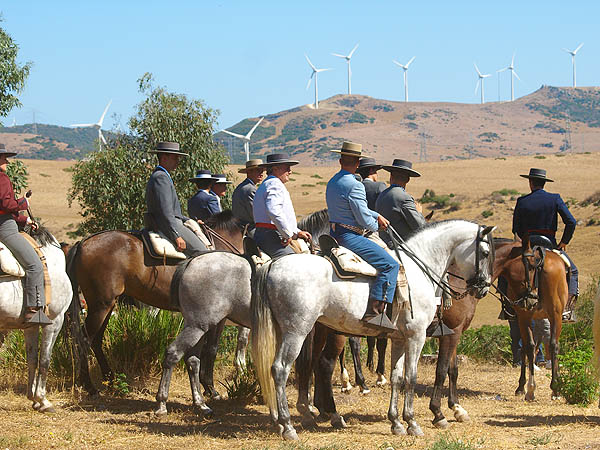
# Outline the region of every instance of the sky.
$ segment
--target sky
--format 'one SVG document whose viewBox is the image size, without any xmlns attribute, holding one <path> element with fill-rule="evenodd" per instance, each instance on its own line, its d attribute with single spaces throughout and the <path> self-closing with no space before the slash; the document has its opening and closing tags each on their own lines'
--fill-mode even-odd
<svg viewBox="0 0 600 450">
<path fill-rule="evenodd" d="M 475 61 L 482 73 L 494 75 L 485 80 L 485 101 L 510 100 L 510 72 L 500 73 L 500 91 L 496 71 L 509 65 L 515 52 L 515 69 L 522 81 L 515 80 L 515 97 L 525 96 L 543 85 L 568 86 L 572 84 L 571 57 L 561 48 L 573 49 L 584 43 L 577 56 L 577 86 L 600 86 L 600 40 L 597 30 L 600 2 L 594 1 L 535 1 L 470 2 L 454 1 L 232 1 L 222 0 L 170 1 L 138 0 L 70 1 L 2 1 L 3 27 L 20 47 L 19 60 L 34 63 L 21 98 L 23 106 L 1 121 L 6 125 L 31 123 L 35 112 L 36 122 L 66 126 L 97 121 L 109 100 L 113 99 L 103 129 L 125 128 L 142 97 L 136 81 L 146 72 L 152 72 L 156 84 L 205 102 L 207 106 L 219 111 L 219 128 L 229 127 L 243 119 L 273 113 L 314 102 L 314 88 L 305 89 L 311 72 L 304 54 L 318 67 L 334 69 L 319 74 L 319 99 L 347 92 L 346 61 L 330 53 L 347 54 L 358 42 L 359 46 L 352 58 L 352 93 L 390 100 L 404 100 L 402 69 L 392 63 L 393 58 L 403 64 L 416 55 L 408 73 L 410 101 L 477 103 Z"/>
</svg>

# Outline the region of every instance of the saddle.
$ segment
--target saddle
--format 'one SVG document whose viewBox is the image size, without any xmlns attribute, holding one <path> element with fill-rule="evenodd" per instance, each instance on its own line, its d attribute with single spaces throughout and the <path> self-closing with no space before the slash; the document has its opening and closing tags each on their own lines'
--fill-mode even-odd
<svg viewBox="0 0 600 450">
<path fill-rule="evenodd" d="M 141 232 L 141 238 L 147 252 L 152 258 L 166 261 L 167 259 L 182 260 L 186 259 L 188 257 L 183 253 L 178 251 L 172 243 L 163 233 L 144 228 Z M 202 231 L 199 225 L 196 221 L 190 219 L 183 224 L 197 235 L 209 250 L 214 250 L 214 246 L 213 243 L 209 241 Z"/>
</svg>

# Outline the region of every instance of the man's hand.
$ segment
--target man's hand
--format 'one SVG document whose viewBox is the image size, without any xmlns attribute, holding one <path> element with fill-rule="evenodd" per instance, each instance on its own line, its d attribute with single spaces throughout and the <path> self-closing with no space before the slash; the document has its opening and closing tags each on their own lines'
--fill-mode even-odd
<svg viewBox="0 0 600 450">
<path fill-rule="evenodd" d="M 306 242 L 310 242 L 312 239 L 312 237 L 310 233 L 306 231 L 299 231 L 297 234 L 297 238 L 305 240 Z"/>
<path fill-rule="evenodd" d="M 186 243 L 182 237 L 177 237 L 175 241 L 177 251 L 182 252 L 186 250 Z"/>
<path fill-rule="evenodd" d="M 379 215 L 377 219 L 378 223 L 380 229 L 385 230 L 389 226 L 390 222 L 386 218 L 381 215 Z"/>
<path fill-rule="evenodd" d="M 565 243 L 561 241 L 558 245 L 558 249 L 562 251 L 566 251 L 566 245 Z"/>
<path fill-rule="evenodd" d="M 284 247 L 288 246 L 291 242 L 293 238 L 293 235 L 292 237 L 285 239 L 282 238 L 281 241 L 281 243 Z"/>
<path fill-rule="evenodd" d="M 203 225 L 204 225 L 204 222 L 200 219 L 198 219 L 197 222 L 198 224 Z"/>
</svg>

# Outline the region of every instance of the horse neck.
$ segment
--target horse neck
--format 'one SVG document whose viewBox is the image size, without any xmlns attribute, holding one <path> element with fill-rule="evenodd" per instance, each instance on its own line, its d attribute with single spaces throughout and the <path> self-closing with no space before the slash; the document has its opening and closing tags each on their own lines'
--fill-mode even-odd
<svg viewBox="0 0 600 450">
<path fill-rule="evenodd" d="M 213 231 L 220 236 L 230 244 L 234 246 L 239 253 L 243 253 L 243 234 L 237 230 L 232 232 L 222 229 L 220 230 L 218 229 Z M 230 252 L 233 250 L 226 244 L 222 242 L 218 239 L 214 238 L 215 249 Z"/>
<path fill-rule="evenodd" d="M 495 253 L 495 258 L 493 268 L 492 280 L 497 279 L 502 273 L 516 258 L 520 258 L 520 252 L 515 251 L 516 247 L 520 246 L 520 243 L 516 242 L 510 242 L 497 247 Z"/>
</svg>

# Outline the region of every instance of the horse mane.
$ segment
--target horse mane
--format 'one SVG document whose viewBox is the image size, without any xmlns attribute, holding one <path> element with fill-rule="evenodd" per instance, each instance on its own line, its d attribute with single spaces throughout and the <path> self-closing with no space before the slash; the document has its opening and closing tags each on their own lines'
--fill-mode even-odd
<svg viewBox="0 0 600 450">
<path fill-rule="evenodd" d="M 226 231 L 230 233 L 239 232 L 243 228 L 240 221 L 235 217 L 230 209 L 227 209 L 223 211 L 210 217 L 204 221 L 206 225 L 210 227 L 211 229 L 219 231 L 220 230 Z"/>
<path fill-rule="evenodd" d="M 52 245 L 59 246 L 58 242 L 48 229 L 44 225 L 39 225 L 36 231 L 32 230 L 31 233 L 32 236 L 40 246 L 45 247 L 43 246 Z"/>
<path fill-rule="evenodd" d="M 305 217 L 298 222 L 298 228 L 302 230 L 306 230 L 313 235 L 313 239 L 318 239 L 319 235 L 327 234 L 329 230 L 329 217 L 327 208 L 314 212 Z"/>
</svg>

